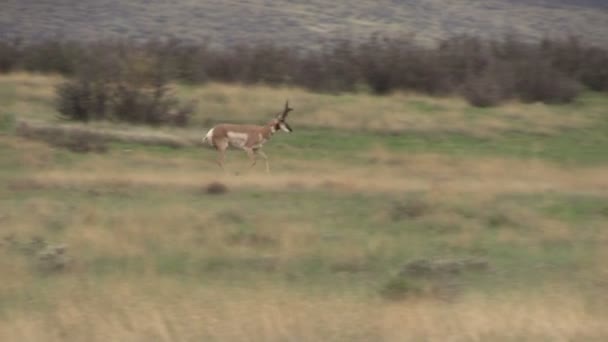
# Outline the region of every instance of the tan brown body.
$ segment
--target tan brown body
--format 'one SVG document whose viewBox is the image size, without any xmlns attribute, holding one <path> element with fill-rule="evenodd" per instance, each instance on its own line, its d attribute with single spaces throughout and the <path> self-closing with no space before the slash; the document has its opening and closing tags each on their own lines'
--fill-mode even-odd
<svg viewBox="0 0 608 342">
<path fill-rule="evenodd" d="M 257 125 L 223 124 L 219 124 L 209 130 L 202 141 L 212 146 L 218 151 L 218 156 L 217 163 L 223 168 L 225 153 L 229 146 L 245 150 L 251 162 L 250 167 L 255 166 L 258 154 L 265 160 L 267 173 L 270 169 L 267 156 L 261 150 L 262 146 L 269 140 L 276 131 L 281 130 L 288 132 L 293 131 L 285 121 L 288 112 L 292 110 L 286 102 L 285 108 L 282 113 L 279 113 L 276 118 L 272 120 L 263 126 Z"/>
</svg>

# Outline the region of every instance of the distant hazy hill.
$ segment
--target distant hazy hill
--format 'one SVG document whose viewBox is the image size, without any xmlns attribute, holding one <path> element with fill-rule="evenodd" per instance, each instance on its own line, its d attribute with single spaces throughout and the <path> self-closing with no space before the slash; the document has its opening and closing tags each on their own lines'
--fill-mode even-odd
<svg viewBox="0 0 608 342">
<path fill-rule="evenodd" d="M 210 39 L 214 43 L 221 44 L 253 39 L 274 41 L 304 46 L 313 44 L 319 40 L 342 36 L 351 38 L 366 37 L 374 32 L 401 32 L 414 34 L 420 40 L 431 41 L 451 34 L 464 33 L 485 36 L 499 36 L 506 32 L 514 33 L 526 38 L 553 37 L 574 34 L 598 43 L 608 44 L 608 1 L 604 0 L 363 0 L 337 1 L 309 0 L 0 0 L 0 38 L 19 36 L 31 40 L 58 36 L 73 39 L 129 38 L 142 39 L 171 36 L 192 40 Z"/>
</svg>

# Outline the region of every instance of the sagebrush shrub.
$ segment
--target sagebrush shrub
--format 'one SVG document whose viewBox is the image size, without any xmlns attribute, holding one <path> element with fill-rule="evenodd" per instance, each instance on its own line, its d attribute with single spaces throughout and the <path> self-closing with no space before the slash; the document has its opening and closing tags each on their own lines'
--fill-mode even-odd
<svg viewBox="0 0 608 342">
<path fill-rule="evenodd" d="M 515 88 L 518 96 L 522 101 L 527 102 L 562 103 L 567 103 L 573 101 L 578 95 L 582 89 L 580 83 L 561 72 L 553 68 L 545 61 L 533 61 L 525 61 L 518 66 L 515 70 L 516 75 Z"/>
<path fill-rule="evenodd" d="M 173 77 L 164 62 L 143 54 L 116 53 L 100 48 L 97 54 L 91 55 L 83 62 L 74 78 L 57 87 L 57 109 L 67 119 L 79 121 L 104 120 L 124 121 L 132 123 L 140 123 L 156 125 L 167 124 L 184 126 L 188 123 L 189 117 L 194 108 L 192 103 L 182 104 L 171 91 L 169 84 Z"/>
<path fill-rule="evenodd" d="M 501 103 L 507 96 L 502 86 L 497 79 L 486 76 L 476 76 L 478 77 L 473 77 L 466 81 L 463 86 L 461 92 L 463 96 L 470 105 L 477 107 L 486 107 L 495 106 Z"/>
<path fill-rule="evenodd" d="M 287 45 L 262 41 L 217 47 L 204 43 L 183 42 L 178 40 L 141 42 L 127 41 L 75 42 L 0 43 L 0 71 L 25 70 L 62 73 L 82 80 L 83 74 L 90 83 L 112 84 L 112 89 L 100 88 L 104 92 L 97 92 L 93 89 L 72 90 L 71 101 L 67 101 L 65 109 L 76 112 L 82 111 L 83 103 L 112 104 L 117 101 L 124 108 L 152 108 L 155 114 L 145 115 L 139 110 L 135 113 L 117 115 L 118 119 L 135 120 L 153 123 L 171 121 L 175 115 L 158 115 L 168 107 L 175 108 L 174 101 L 160 102 L 153 95 L 160 85 L 175 81 L 202 83 L 211 81 L 248 84 L 295 85 L 322 92 L 338 92 L 368 89 L 376 94 L 386 94 L 396 91 L 411 91 L 435 95 L 459 93 L 475 106 L 490 106 L 504 98 L 516 98 L 531 102 L 537 101 L 559 103 L 573 101 L 583 86 L 598 91 L 608 89 L 608 50 L 573 38 L 531 42 L 512 36 L 490 41 L 471 36 L 455 36 L 442 39 L 436 46 L 422 45 L 411 36 L 385 36 L 377 34 L 363 40 L 331 40 L 309 49 L 302 49 Z M 127 86 L 127 93 L 137 97 L 133 100 L 116 100 L 118 85 Z M 96 115 L 79 113 L 67 117 L 92 118 Z M 113 107 L 88 111 L 107 114 Z M 503 70 L 499 73 L 487 72 L 497 65 Z M 103 101 L 88 96 L 89 91 L 91 95 L 102 94 Z M 84 87 L 88 83 L 80 82 L 73 86 Z M 178 121 L 183 122 L 186 116 L 182 115 Z M 505 83 L 511 77 L 515 82 Z M 129 92 L 135 89 L 146 91 Z"/>
</svg>

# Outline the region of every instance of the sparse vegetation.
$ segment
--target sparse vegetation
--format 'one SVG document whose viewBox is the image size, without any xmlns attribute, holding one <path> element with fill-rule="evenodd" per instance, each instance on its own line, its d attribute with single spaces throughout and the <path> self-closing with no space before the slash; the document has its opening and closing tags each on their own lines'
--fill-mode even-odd
<svg viewBox="0 0 608 342">
<path fill-rule="evenodd" d="M 351 341 L 608 340 L 606 227 L 608 223 L 608 96 L 608 56 L 604 6 L 598 1 L 560 1 L 542 8 L 526 1 L 377 2 L 222 2 L 137 0 L 94 3 L 9 2 L 0 11 L 0 235 L 0 341 Z M 225 174 L 216 165 L 214 152 L 201 148 L 202 133 L 216 122 L 263 122 L 273 115 L 287 97 L 296 110 L 290 117 L 295 134 L 277 136 L 267 147 L 274 171 L 268 176 L 259 166 L 244 173 L 245 155 L 228 156 Z M 510 19 L 520 35 L 505 35 L 489 17 L 493 12 Z M 552 32 L 574 32 L 593 39 L 540 37 L 549 26 Z M 472 21 L 484 26 L 488 35 L 464 36 Z M 45 39 L 58 28 L 81 40 Z M 337 39 L 342 27 L 352 28 L 352 37 Z M 414 24 L 419 37 L 402 33 Z M 386 35 L 373 34 L 380 23 Z"/>
<path fill-rule="evenodd" d="M 0 117 L 0 132 L 10 131 L 14 128 L 16 120 L 14 115 L 10 113 L 4 112 Z"/>
<path fill-rule="evenodd" d="M 422 199 L 410 199 L 402 203 L 395 203 L 392 208 L 390 215 L 393 220 L 398 221 L 408 219 L 416 219 L 421 217 L 424 215 L 429 213 L 432 209 L 429 204 Z"/>
<path fill-rule="evenodd" d="M 489 270 L 489 265 L 487 261 L 479 258 L 445 258 L 441 259 L 418 259 L 407 262 L 396 275 L 391 278 L 380 290 L 380 295 L 385 298 L 391 300 L 403 300 L 409 298 L 422 296 L 445 300 L 454 300 L 458 295 L 464 291 L 466 287 L 462 279 L 468 275 L 484 273 Z"/>
<path fill-rule="evenodd" d="M 0 75 L 0 114 L 10 113 L 15 122 L 0 134 L 0 185 L 0 261 L 0 272 L 6 276 L 0 284 L 0 339 L 29 341 L 130 340 L 400 340 L 606 339 L 608 314 L 605 298 L 606 254 L 601 241 L 605 240 L 608 138 L 604 116 L 606 95 L 586 92 L 573 104 L 529 104 L 514 102 L 495 108 L 473 108 L 461 99 L 432 97 L 398 92 L 380 97 L 367 94 L 317 94 L 298 88 L 209 84 L 204 86 L 172 85 L 180 99 L 202 98 L 188 127 L 136 127 L 114 122 L 64 123 L 53 107 L 53 86 L 62 79 L 25 74 Z M 267 151 L 275 167 L 269 176 L 259 167 L 238 176 L 224 173 L 216 166 L 214 152 L 196 145 L 209 123 L 219 121 L 264 121 L 287 96 L 293 104 L 293 134 L 277 136 Z M 84 132 L 103 138 L 106 153 L 76 153 L 47 141 Z M 227 160 L 227 170 L 241 170 L 247 158 L 238 154 Z M 21 123 L 28 124 L 29 134 L 22 133 Z M 166 141 L 186 141 L 170 147 Z"/>
<path fill-rule="evenodd" d="M 33 126 L 27 123 L 23 122 L 17 127 L 16 132 L 20 135 L 27 138 L 44 141 L 50 144 L 58 147 L 65 148 L 73 152 L 87 153 L 88 152 L 95 152 L 102 153 L 107 151 L 107 142 L 102 135 L 92 133 L 86 130 L 73 129 L 71 130 L 54 126 Z"/>
<path fill-rule="evenodd" d="M 57 87 L 57 108 L 59 113 L 68 119 L 87 122 L 94 120 L 114 120 L 155 125 L 170 124 L 185 126 L 192 111 L 192 104 L 183 105 L 174 97 L 168 84 L 173 77 L 161 55 L 155 56 L 143 54 L 139 51 L 116 45 L 90 46 L 77 66 L 73 77 Z"/>
</svg>

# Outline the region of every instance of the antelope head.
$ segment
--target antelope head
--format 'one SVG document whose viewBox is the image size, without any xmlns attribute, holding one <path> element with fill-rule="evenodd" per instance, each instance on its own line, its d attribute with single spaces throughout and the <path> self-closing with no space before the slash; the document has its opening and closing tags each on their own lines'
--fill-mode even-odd
<svg viewBox="0 0 608 342">
<path fill-rule="evenodd" d="M 271 121 L 272 128 L 273 132 L 277 131 L 282 130 L 289 133 L 293 132 L 293 130 L 286 121 L 286 118 L 289 112 L 293 110 L 294 109 L 289 107 L 288 101 L 286 101 L 285 106 L 285 107 L 282 112 L 278 113 L 275 119 Z"/>
</svg>

